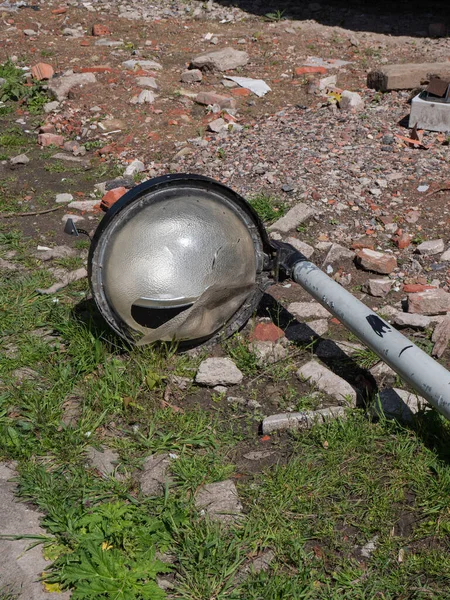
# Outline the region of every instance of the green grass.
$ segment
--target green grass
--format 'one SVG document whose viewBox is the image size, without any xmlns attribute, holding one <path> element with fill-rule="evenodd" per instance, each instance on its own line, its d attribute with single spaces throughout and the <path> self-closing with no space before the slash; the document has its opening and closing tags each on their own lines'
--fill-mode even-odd
<svg viewBox="0 0 450 600">
<path fill-rule="evenodd" d="M 35 81 L 31 81 L 32 85 L 27 85 L 27 80 L 24 71 L 8 60 L 8 61 L 0 65 L 0 75 L 5 81 L 0 90 L 0 100 L 3 102 L 15 102 L 22 101 L 26 103 L 28 109 L 31 114 L 40 114 L 45 103 L 50 100 L 41 82 Z"/>
<path fill-rule="evenodd" d="M 275 197 L 267 195 L 263 193 L 248 197 L 248 201 L 264 223 L 268 225 L 272 223 L 282 216 L 287 212 L 287 208 L 286 204 Z"/>
<path fill-rule="evenodd" d="M 421 415 L 408 427 L 383 419 L 373 423 L 362 411 L 349 411 L 346 419 L 315 427 L 309 432 L 275 436 L 265 443 L 259 440 L 253 416 L 228 407 L 222 397 L 209 405 L 198 403 L 194 385 L 184 392 L 171 384 L 171 375 L 193 377 L 204 355 L 179 354 L 173 343 L 133 350 L 114 336 L 86 300 L 87 280 L 69 286 L 53 297 L 39 295 L 34 290 L 54 283 L 52 274 L 30 255 L 36 243 L 11 230 L 0 234 L 0 251 L 13 250 L 24 271 L 4 275 L 0 291 L 0 325 L 6 347 L 15 346 L 16 352 L 0 355 L 0 458 L 18 461 L 18 495 L 41 508 L 46 535 L 38 540 L 54 566 L 48 569 L 47 585 L 72 588 L 74 599 L 153 598 L 165 597 L 155 586 L 155 578 L 166 570 L 156 552 L 175 554 L 176 560 L 168 576 L 175 575 L 174 588 L 167 597 L 194 600 L 306 600 L 447 599 L 450 582 L 450 424 L 433 411 Z M 282 402 L 297 409 L 315 408 L 317 397 L 297 392 L 291 377 L 295 363 L 288 361 L 263 370 L 242 335 L 237 335 L 221 346 L 253 382 L 238 390 L 245 397 L 260 400 L 268 381 L 284 390 Z M 231 478 L 236 482 L 245 517 L 227 526 L 206 520 L 195 507 L 194 494 L 202 485 Z M 144 497 L 137 483 L 145 458 L 153 453 L 171 453 L 171 478 L 162 497 Z M 108 447 L 117 453 L 120 479 L 102 475 L 86 463 L 87 446 Z M 250 469 L 239 454 L 246 445 L 276 453 L 273 467 Z M 274 556 L 267 572 L 252 573 L 250 562 L 270 550 Z M 67 401 L 75 406 L 77 415 L 72 423 L 66 423 Z M 361 548 L 376 537 L 375 550 L 364 558 Z M 31 379 L 17 377 L 17 369 L 32 368 Z M 69 269 L 79 265 L 78 258 L 58 262 Z M 366 351 L 357 359 L 368 366 L 372 358 Z M 51 341 L 40 335 L 44 329 L 53 335 Z M 182 410 L 161 406 L 163 399 Z"/>
</svg>

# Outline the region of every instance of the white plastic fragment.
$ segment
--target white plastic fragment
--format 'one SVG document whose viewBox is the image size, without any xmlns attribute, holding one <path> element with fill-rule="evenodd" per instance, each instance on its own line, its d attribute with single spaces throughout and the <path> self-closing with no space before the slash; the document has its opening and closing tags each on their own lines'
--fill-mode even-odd
<svg viewBox="0 0 450 600">
<path fill-rule="evenodd" d="M 265 81 L 261 79 L 256 79 L 244 77 L 226 76 L 224 78 L 233 81 L 243 88 L 248 89 L 252 92 L 259 97 L 264 96 L 267 92 L 272 91 Z"/>
</svg>

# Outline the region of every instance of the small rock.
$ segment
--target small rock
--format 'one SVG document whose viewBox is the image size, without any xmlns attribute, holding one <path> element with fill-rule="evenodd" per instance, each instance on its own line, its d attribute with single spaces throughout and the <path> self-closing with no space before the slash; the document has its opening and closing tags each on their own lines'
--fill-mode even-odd
<svg viewBox="0 0 450 600">
<path fill-rule="evenodd" d="M 440 358 L 444 353 L 448 346 L 450 339 L 450 316 L 446 315 L 436 326 L 432 335 L 432 342 L 434 342 L 434 346 L 432 351 L 432 355 Z"/>
<path fill-rule="evenodd" d="M 38 63 L 31 68 L 31 71 L 33 78 L 40 81 L 45 80 L 50 80 L 54 74 L 54 70 L 52 66 L 46 63 Z"/>
<path fill-rule="evenodd" d="M 450 294 L 441 289 L 431 289 L 416 293 L 412 293 L 408 295 L 408 313 L 418 313 L 424 315 L 434 315 L 445 314 L 450 311 Z"/>
<path fill-rule="evenodd" d="M 81 201 L 74 201 L 70 202 L 67 206 L 72 209 L 79 210 L 85 212 L 92 212 L 94 208 L 98 205 L 98 200 L 83 200 Z"/>
<path fill-rule="evenodd" d="M 442 253 L 445 249 L 445 245 L 443 239 L 439 239 L 435 240 L 431 240 L 423 242 L 417 246 L 416 251 L 420 254 L 426 256 L 431 256 Z"/>
<path fill-rule="evenodd" d="M 52 79 L 48 85 L 48 89 L 54 96 L 56 100 L 61 101 L 67 99 L 69 93 L 75 86 L 81 86 L 96 82 L 96 77 L 94 73 L 77 73 Z"/>
<path fill-rule="evenodd" d="M 329 327 L 328 322 L 326 319 L 316 319 L 318 320 L 309 321 L 307 322 L 307 326 L 318 336 L 320 337 L 324 335 L 328 332 Z"/>
<path fill-rule="evenodd" d="M 233 98 L 214 93 L 215 92 L 201 92 L 196 95 L 195 100 L 197 103 L 205 105 L 219 105 L 220 109 L 231 108 L 236 108 L 236 100 Z"/>
<path fill-rule="evenodd" d="M 430 317 L 420 314 L 415 314 L 399 312 L 394 315 L 393 321 L 396 326 L 401 327 L 409 327 L 415 329 L 425 329 L 430 326 L 432 321 Z"/>
<path fill-rule="evenodd" d="M 168 471 L 170 464 L 170 459 L 169 454 L 156 454 L 149 456 L 145 459 L 139 479 L 141 491 L 145 496 L 164 496 L 165 488 L 169 480 Z"/>
<path fill-rule="evenodd" d="M 62 147 L 64 143 L 64 139 L 62 135 L 55 134 L 49 133 L 43 133 L 38 135 L 38 144 L 45 147 L 52 145 Z"/>
<path fill-rule="evenodd" d="M 218 385 L 235 385 L 241 383 L 243 375 L 232 360 L 228 358 L 207 358 L 200 365 L 195 378 L 196 383 L 212 387 Z"/>
<path fill-rule="evenodd" d="M 294 229 L 299 225 L 314 215 L 317 211 L 303 203 L 299 203 L 289 210 L 286 215 L 277 220 L 269 229 L 271 231 L 278 231 L 284 233 L 286 233 Z"/>
<path fill-rule="evenodd" d="M 293 237 L 286 238 L 286 242 L 290 244 L 297 250 L 303 254 L 307 259 L 311 258 L 314 253 L 315 249 L 313 247 L 306 243 Z"/>
<path fill-rule="evenodd" d="M 269 434 L 275 431 L 284 430 L 289 430 L 310 429 L 315 423 L 324 423 L 332 419 L 341 418 L 345 418 L 345 407 L 331 407 L 314 411 L 309 411 L 286 413 L 282 413 L 270 416 L 264 419 L 262 425 L 262 430 L 263 434 Z"/>
<path fill-rule="evenodd" d="M 37 34 L 37 32 L 31 29 L 26 29 L 22 32 L 27 36 L 36 36 Z"/>
<path fill-rule="evenodd" d="M 398 388 L 389 388 L 381 391 L 379 395 L 379 401 L 375 402 L 372 411 L 373 415 L 385 415 L 399 419 L 407 422 L 412 420 L 414 414 L 427 407 L 426 399 Z"/>
<path fill-rule="evenodd" d="M 341 110 L 348 111 L 356 111 L 360 110 L 364 108 L 364 101 L 358 93 L 345 90 L 342 93 L 341 98 L 339 102 L 339 106 Z"/>
<path fill-rule="evenodd" d="M 181 76 L 181 81 L 184 83 L 193 83 L 202 81 L 203 77 L 202 72 L 198 69 L 190 69 L 192 70 L 187 70 L 182 73 Z"/>
<path fill-rule="evenodd" d="M 356 261 L 359 266 L 366 270 L 372 271 L 383 274 L 390 274 L 397 266 L 397 261 L 394 256 L 382 253 L 374 250 L 366 249 L 361 249 L 356 256 Z"/>
<path fill-rule="evenodd" d="M 449 248 L 442 254 L 439 260 L 441 262 L 445 262 L 450 261 L 450 248 Z"/>
<path fill-rule="evenodd" d="M 217 133 L 221 131 L 226 127 L 226 123 L 224 119 L 223 118 L 219 118 L 209 122 L 208 127 L 209 130 L 215 133 Z"/>
<path fill-rule="evenodd" d="M 124 62 L 122 64 L 125 68 L 133 70 L 137 69 L 152 70 L 162 70 L 162 65 L 155 61 L 151 60 L 140 60 L 132 59 Z"/>
<path fill-rule="evenodd" d="M 268 341 L 253 341 L 250 346 L 252 351 L 256 356 L 256 359 L 258 366 L 262 366 L 275 363 L 287 356 L 287 349 L 280 343 Z"/>
<path fill-rule="evenodd" d="M 357 395 L 353 387 L 346 381 L 316 361 L 312 360 L 304 365 L 297 371 L 297 375 L 300 379 L 305 380 L 317 387 L 321 391 L 336 399 L 340 404 L 345 403 L 355 407 Z"/>
<path fill-rule="evenodd" d="M 154 93 L 148 89 L 144 89 L 139 95 L 133 97 L 130 102 L 133 104 L 142 104 L 147 103 L 151 104 L 155 101 L 156 97 Z"/>
<path fill-rule="evenodd" d="M 198 510 L 204 510 L 209 517 L 213 520 L 228 523 L 235 522 L 239 517 L 243 509 L 242 505 L 239 499 L 235 484 L 231 479 L 219 482 L 205 485 L 196 493 L 195 503 Z"/>
<path fill-rule="evenodd" d="M 150 88 L 157 90 L 158 89 L 158 85 L 154 77 L 138 77 L 136 81 L 136 82 L 139 87 Z"/>
<path fill-rule="evenodd" d="M 80 215 L 70 214 L 65 214 L 61 219 L 64 224 L 66 223 L 68 219 L 71 219 L 75 224 L 80 222 L 84 221 L 84 217 Z"/>
<path fill-rule="evenodd" d="M 73 201 L 73 195 L 69 193 L 59 193 L 61 194 L 57 194 L 55 199 L 56 203 L 68 203 Z"/>
<path fill-rule="evenodd" d="M 44 262 L 55 259 L 59 259 L 64 258 L 76 256 L 78 254 L 74 248 L 70 248 L 69 246 L 61 245 L 62 246 L 57 246 L 49 249 L 43 252 L 39 252 L 36 256 L 38 259 Z"/>
<path fill-rule="evenodd" d="M 108 448 L 104 448 L 100 451 L 90 446 L 87 449 L 87 458 L 90 464 L 104 476 L 112 475 L 116 468 L 119 458 L 119 454 Z"/>
<path fill-rule="evenodd" d="M 373 553 L 376 549 L 377 545 L 378 536 L 376 536 L 370 540 L 363 546 L 362 546 L 360 551 L 362 556 L 365 558 L 370 558 Z"/>
<path fill-rule="evenodd" d="M 26 154 L 20 154 L 10 159 L 10 164 L 15 165 L 24 165 L 29 163 L 30 161 Z"/>
<path fill-rule="evenodd" d="M 100 123 L 101 127 L 102 130 L 108 133 L 112 132 L 113 131 L 119 131 L 125 128 L 127 124 L 123 120 L 113 118 L 115 119 L 106 119 Z"/>
<path fill-rule="evenodd" d="M 132 177 L 136 174 L 144 171 L 145 169 L 145 165 L 142 161 L 135 159 L 128 165 L 124 172 L 124 175 Z"/>
<path fill-rule="evenodd" d="M 370 279 L 364 286 L 364 290 L 372 296 L 377 297 L 385 297 L 390 291 L 393 284 L 393 280 L 387 279 Z"/>
<path fill-rule="evenodd" d="M 45 103 L 43 108 L 45 113 L 48 114 L 54 111 L 59 108 L 60 103 L 57 101 L 50 101 L 52 102 Z"/>
<path fill-rule="evenodd" d="M 346 260 L 353 260 L 355 255 L 354 252 L 338 244 L 333 243 L 324 261 L 323 265 L 332 265 L 337 263 L 341 263 Z"/>
<path fill-rule="evenodd" d="M 216 71 L 225 71 L 235 69 L 246 65 L 249 61 L 249 56 L 247 52 L 243 51 L 239 51 L 229 47 L 223 49 L 199 55 L 192 60 L 191 67 L 205 70 Z"/>
<path fill-rule="evenodd" d="M 268 550 L 256 558 L 248 564 L 244 566 L 236 573 L 235 580 L 236 582 L 240 583 L 246 580 L 249 576 L 254 575 L 262 571 L 267 571 L 275 558 L 275 554 L 272 550 Z"/>
<path fill-rule="evenodd" d="M 288 305 L 287 310 L 297 318 L 302 320 L 306 319 L 317 318 L 315 319 L 329 318 L 331 315 L 327 309 L 317 302 L 295 302 Z"/>
<path fill-rule="evenodd" d="M 326 77 L 319 80 L 318 85 L 320 91 L 324 91 L 330 88 L 334 88 L 336 86 L 337 80 L 336 75 L 332 75 L 327 77 Z"/>
<path fill-rule="evenodd" d="M 243 455 L 243 456 L 246 460 L 257 461 L 262 460 L 269 457 L 273 455 L 275 453 L 272 451 L 253 451 L 248 453 Z"/>
</svg>

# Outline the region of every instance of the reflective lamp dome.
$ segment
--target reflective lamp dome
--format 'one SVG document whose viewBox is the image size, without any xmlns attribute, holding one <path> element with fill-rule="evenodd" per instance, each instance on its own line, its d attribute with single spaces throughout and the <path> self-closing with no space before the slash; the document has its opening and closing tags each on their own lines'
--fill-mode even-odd
<svg viewBox="0 0 450 600">
<path fill-rule="evenodd" d="M 254 309 L 262 293 L 260 282 L 264 256 L 263 249 L 264 231 L 256 216 L 246 202 L 232 190 L 210 179 L 193 175 L 170 175 L 148 181 L 125 194 L 107 213 L 97 229 L 91 248 L 89 260 L 90 281 L 95 300 L 104 317 L 116 332 L 139 345 L 161 340 L 200 343 L 225 328 L 230 333 L 241 325 Z"/>
</svg>

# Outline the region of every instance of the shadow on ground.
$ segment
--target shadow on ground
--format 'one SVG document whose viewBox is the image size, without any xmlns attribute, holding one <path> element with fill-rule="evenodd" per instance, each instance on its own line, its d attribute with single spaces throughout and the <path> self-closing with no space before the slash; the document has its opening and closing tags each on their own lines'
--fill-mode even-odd
<svg viewBox="0 0 450 600">
<path fill-rule="evenodd" d="M 237 7 L 249 13 L 267 18 L 274 21 L 281 19 L 292 20 L 304 20 L 313 19 L 321 24 L 329 26 L 336 26 L 355 31 L 381 33 L 399 36 L 407 36 L 424 37 L 428 36 L 428 26 L 433 23 L 447 23 L 450 27 L 450 2 L 446 0 L 432 0 L 425 2 L 402 0 L 395 2 L 384 0 L 379 1 L 367 0 L 329 0 L 325 2 L 313 2 L 297 0 L 215 0 L 224 6 Z"/>
</svg>

